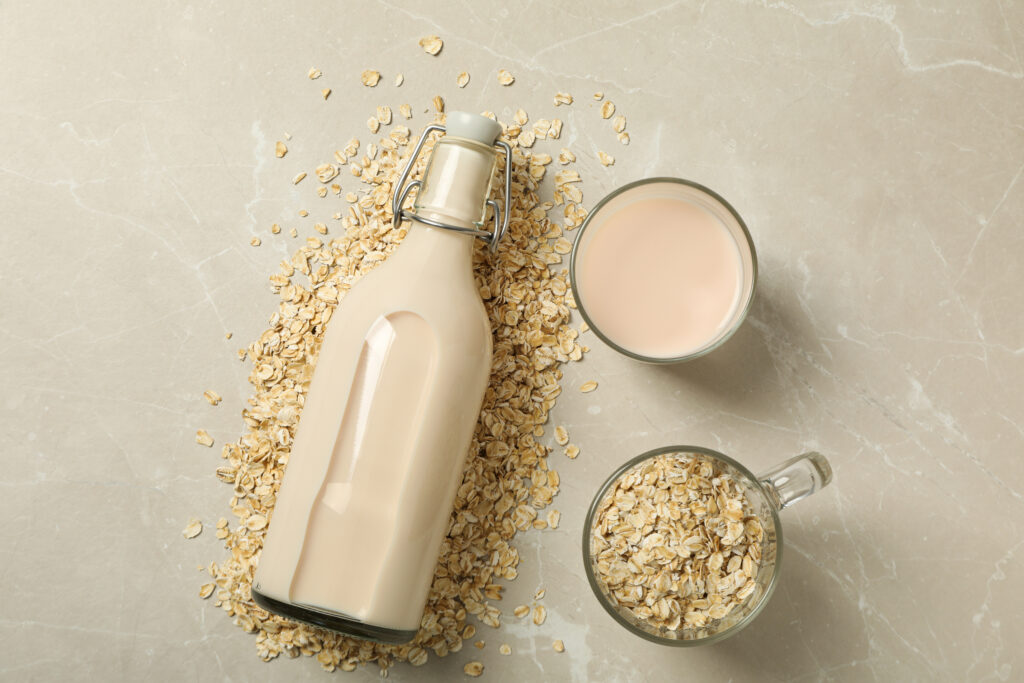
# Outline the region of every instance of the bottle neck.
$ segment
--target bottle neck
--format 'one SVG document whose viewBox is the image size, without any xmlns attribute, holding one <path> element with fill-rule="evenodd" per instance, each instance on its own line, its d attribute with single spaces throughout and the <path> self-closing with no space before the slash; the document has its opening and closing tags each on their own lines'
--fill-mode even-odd
<svg viewBox="0 0 1024 683">
<path fill-rule="evenodd" d="M 484 221 L 485 205 L 494 171 L 496 152 L 494 148 L 475 141 L 452 137 L 444 137 L 438 142 L 433 151 L 414 205 L 417 212 L 427 218 L 467 228 L 475 228 Z"/>
</svg>

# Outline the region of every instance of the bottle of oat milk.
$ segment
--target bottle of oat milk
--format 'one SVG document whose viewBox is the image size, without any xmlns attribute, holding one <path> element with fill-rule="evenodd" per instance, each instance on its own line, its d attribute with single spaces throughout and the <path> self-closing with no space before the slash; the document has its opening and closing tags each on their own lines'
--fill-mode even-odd
<svg viewBox="0 0 1024 683">
<path fill-rule="evenodd" d="M 424 133 L 394 194 L 395 213 L 410 219 L 406 238 L 387 261 L 363 277 L 337 306 L 324 337 L 251 591 L 256 604 L 280 615 L 366 639 L 392 643 L 410 642 L 417 632 L 488 379 L 492 349 L 490 325 L 473 277 L 471 265 L 475 236 L 495 244 L 507 226 L 509 149 L 497 139 L 502 130 L 496 122 L 478 115 L 454 112 L 447 116 L 445 135 L 436 143 L 422 181 L 405 181 L 428 134 L 443 127 L 431 125 Z M 481 230 L 499 146 L 506 151 L 505 212 L 495 203 L 495 231 Z M 420 187 L 412 210 L 400 209 L 409 189 Z"/>
</svg>

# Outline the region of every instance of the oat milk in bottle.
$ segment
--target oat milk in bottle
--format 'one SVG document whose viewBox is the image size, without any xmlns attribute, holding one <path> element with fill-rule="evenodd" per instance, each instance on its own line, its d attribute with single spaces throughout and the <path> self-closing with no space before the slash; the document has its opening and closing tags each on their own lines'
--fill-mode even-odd
<svg viewBox="0 0 1024 683">
<path fill-rule="evenodd" d="M 328 324 L 252 587 L 255 602 L 273 612 L 359 637 L 394 643 L 409 642 L 417 632 L 489 375 L 492 346 L 490 324 L 472 275 L 473 234 L 480 234 L 497 153 L 498 124 L 481 116 L 453 111 L 447 118 L 447 132 L 434 147 L 404 240 L 388 260 L 362 278 L 339 304 Z M 500 234 L 496 215 L 495 239 Z"/>
</svg>

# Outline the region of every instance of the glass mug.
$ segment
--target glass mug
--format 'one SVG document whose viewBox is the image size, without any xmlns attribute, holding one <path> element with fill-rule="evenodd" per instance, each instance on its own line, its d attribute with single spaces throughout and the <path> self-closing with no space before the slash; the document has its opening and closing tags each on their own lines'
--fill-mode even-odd
<svg viewBox="0 0 1024 683">
<path fill-rule="evenodd" d="M 756 477 L 740 463 L 719 452 L 707 448 L 691 446 L 668 446 L 649 451 L 624 463 L 602 484 L 594 498 L 584 523 L 583 556 L 587 578 L 602 607 L 619 623 L 634 634 L 653 642 L 674 646 L 693 646 L 713 643 L 734 635 L 753 620 L 765 607 L 776 586 L 782 555 L 782 527 L 778 515 L 779 511 L 827 486 L 832 478 L 832 469 L 825 457 L 818 452 L 810 452 L 790 458 Z M 674 630 L 658 627 L 635 616 L 629 609 L 619 606 L 602 581 L 597 579 L 591 541 L 599 507 L 619 479 L 641 463 L 657 456 L 671 453 L 694 454 L 710 459 L 722 471 L 729 474 L 743 492 L 764 531 L 761 543 L 761 560 L 756 573 L 754 590 L 741 604 L 724 617 L 697 628 L 681 626 Z"/>
</svg>

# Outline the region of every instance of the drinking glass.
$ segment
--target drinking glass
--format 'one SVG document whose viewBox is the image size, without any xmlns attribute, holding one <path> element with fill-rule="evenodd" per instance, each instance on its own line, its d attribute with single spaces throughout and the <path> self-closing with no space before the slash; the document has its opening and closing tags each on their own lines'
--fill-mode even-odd
<svg viewBox="0 0 1024 683">
<path fill-rule="evenodd" d="M 742 218 L 726 200 L 711 189 L 692 181 L 673 177 L 651 177 L 626 184 L 616 189 L 602 199 L 590 212 L 577 232 L 571 251 L 569 268 L 572 291 L 578 310 L 593 332 L 604 342 L 619 353 L 643 362 L 655 364 L 677 363 L 701 357 L 719 347 L 734 334 L 745 318 L 752 304 L 758 271 L 756 252 L 752 238 Z M 595 232 L 591 227 L 599 226 L 605 218 L 626 209 L 635 202 L 659 198 L 667 198 L 684 201 L 699 207 L 715 218 L 730 234 L 739 251 L 741 280 L 739 288 L 739 300 L 725 325 L 701 346 L 682 355 L 671 357 L 658 357 L 646 356 L 625 348 L 596 324 L 588 313 L 586 297 L 577 284 L 577 271 Z"/>
</svg>

